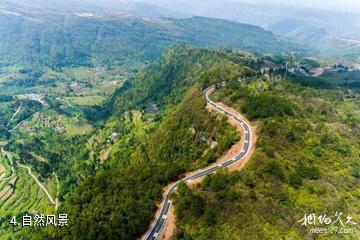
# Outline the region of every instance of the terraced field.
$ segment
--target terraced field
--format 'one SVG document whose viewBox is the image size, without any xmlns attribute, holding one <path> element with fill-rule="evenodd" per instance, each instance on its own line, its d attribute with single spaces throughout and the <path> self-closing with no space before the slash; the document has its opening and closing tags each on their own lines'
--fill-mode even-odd
<svg viewBox="0 0 360 240">
<path fill-rule="evenodd" d="M 10 179 L 2 182 L 0 185 L 0 212 L 7 213 L 15 213 L 22 212 L 26 211 L 31 213 L 35 211 L 40 212 L 47 210 L 53 211 L 54 205 L 50 203 L 45 193 L 40 188 L 32 178 L 27 174 L 25 170 L 16 169 L 18 170 L 17 175 Z M 4 195 L 3 193 L 9 193 Z"/>
<path fill-rule="evenodd" d="M 9 158 L 3 155 L 0 155 L 0 167 L 2 178 L 0 178 L 0 239 L 7 239 L 8 236 L 14 236 L 9 223 L 9 217 L 29 213 L 55 214 L 55 210 L 54 206 L 49 200 L 45 193 L 36 182 L 29 174 L 26 170 L 15 165 L 14 168 L 14 174 L 12 174 Z M 49 191 L 52 196 L 56 196 L 56 183 L 55 178 L 42 185 Z"/>
<path fill-rule="evenodd" d="M 0 179 L 6 178 L 10 176 L 11 174 L 11 168 L 9 164 L 6 160 L 5 158 L 0 155 Z"/>
</svg>

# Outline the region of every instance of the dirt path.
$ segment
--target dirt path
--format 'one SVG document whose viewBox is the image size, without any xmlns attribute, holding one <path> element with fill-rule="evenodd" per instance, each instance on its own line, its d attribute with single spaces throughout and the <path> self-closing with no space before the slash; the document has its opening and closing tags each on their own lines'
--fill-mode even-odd
<svg viewBox="0 0 360 240">
<path fill-rule="evenodd" d="M 7 177 L 0 177 L 0 181 L 7 180 L 13 178 L 15 175 L 14 163 L 12 158 L 11 154 L 3 150 L 3 148 L 1 148 L 1 154 L 8 159 L 11 169 L 11 176 Z"/>
<path fill-rule="evenodd" d="M 55 209 L 59 209 L 58 208 L 60 205 L 59 197 L 60 195 L 60 184 L 59 179 L 56 173 L 55 172 L 53 173 L 57 184 L 56 188 L 57 188 L 56 192 L 55 205 Z"/>
<path fill-rule="evenodd" d="M 47 190 L 41 183 L 38 179 L 32 172 L 31 168 L 20 164 L 21 163 L 17 162 L 18 166 L 20 167 L 28 170 L 28 174 L 32 177 L 43 191 L 44 191 L 48 198 L 50 202 L 56 206 L 57 206 L 57 204 L 53 198 Z"/>
<path fill-rule="evenodd" d="M 58 208 L 59 204 L 58 199 L 58 197 L 54 200 L 50 193 L 48 191 L 41 183 L 38 179 L 32 172 L 31 168 L 23 165 L 18 162 L 16 162 L 18 166 L 22 168 L 27 170 L 29 175 L 35 180 L 38 185 L 45 193 L 51 203 L 55 205 L 55 208 Z M 1 154 L 5 156 L 9 159 L 11 166 L 12 171 L 12 175 L 10 177 L 4 178 L 0 178 L 0 180 L 6 180 L 11 178 L 15 176 L 14 161 L 13 161 L 11 153 L 7 152 L 2 148 L 1 150 Z M 58 196 L 60 190 L 59 188 L 59 184 L 57 176 L 56 175 L 57 187 L 57 196 Z"/>
<path fill-rule="evenodd" d="M 22 102 L 19 107 L 12 117 L 11 118 L 9 122 L 9 125 L 12 120 L 13 122 L 13 120 L 20 111 L 22 107 Z"/>
<path fill-rule="evenodd" d="M 23 120 L 19 123 L 12 129 L 7 132 L 12 133 L 13 132 L 25 122 L 32 118 L 35 114 L 40 113 L 38 112 L 37 112 L 33 114 L 27 118 Z"/>
</svg>

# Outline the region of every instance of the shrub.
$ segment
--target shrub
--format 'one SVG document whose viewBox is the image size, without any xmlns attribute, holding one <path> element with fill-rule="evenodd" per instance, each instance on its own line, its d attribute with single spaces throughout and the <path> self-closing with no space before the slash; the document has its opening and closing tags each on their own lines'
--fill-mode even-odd
<svg viewBox="0 0 360 240">
<path fill-rule="evenodd" d="M 300 172 L 296 172 L 292 174 L 291 174 L 289 178 L 289 184 L 295 188 L 297 188 L 301 186 L 302 184 L 302 176 L 298 173 Z"/>
<path fill-rule="evenodd" d="M 264 93 L 259 96 L 255 97 L 256 96 L 249 96 L 245 99 L 245 103 L 242 108 L 242 111 L 246 113 L 251 119 L 265 118 L 277 116 L 293 116 L 295 113 L 296 106 L 289 101 L 281 97 L 271 95 L 267 93 Z"/>
<path fill-rule="evenodd" d="M 309 178 L 307 179 L 315 180 L 320 179 L 321 176 L 320 171 L 318 167 L 314 165 L 310 166 L 307 166 L 302 163 L 301 162 L 298 168 L 298 171 L 300 175 L 304 178 Z"/>
<path fill-rule="evenodd" d="M 207 226 L 211 226 L 215 224 L 216 224 L 217 221 L 216 216 L 217 213 L 216 212 L 213 208 L 207 208 L 204 214 L 204 217 L 205 223 Z"/>
<path fill-rule="evenodd" d="M 265 163 L 264 170 L 265 172 L 270 174 L 280 179 L 280 180 L 284 180 L 285 179 L 285 175 L 280 164 L 274 160 L 270 160 L 266 162 Z"/>
</svg>

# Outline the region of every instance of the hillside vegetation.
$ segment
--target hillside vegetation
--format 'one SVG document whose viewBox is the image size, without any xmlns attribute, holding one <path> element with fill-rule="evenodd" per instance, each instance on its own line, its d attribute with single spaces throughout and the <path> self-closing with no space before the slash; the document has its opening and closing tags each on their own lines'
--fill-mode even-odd
<svg viewBox="0 0 360 240">
<path fill-rule="evenodd" d="M 161 58 L 126 82 L 102 105 L 87 106 L 79 111 L 67 105 L 60 107 L 56 99 L 48 98 L 49 105 L 58 111 L 62 111 L 65 119 L 76 118 L 78 122 L 92 123 L 93 129 L 84 134 L 70 135 L 60 135 L 50 130 L 41 129 L 40 134 L 26 135 L 23 129 L 17 133 L 19 140 L 10 139 L 6 147 L 22 161 L 32 165 L 42 178 L 46 179 L 54 173 L 58 175 L 61 187 L 60 196 L 62 203 L 58 211 L 68 213 L 70 225 L 66 228 L 29 229 L 25 231 L 18 227 L 9 235 L 23 239 L 135 239 L 145 232 L 154 216 L 164 187 L 182 177 L 184 173 L 201 168 L 213 162 L 240 138 L 234 128 L 226 124 L 227 119 L 211 114 L 205 108 L 206 104 L 201 91 L 207 86 L 226 81 L 226 87 L 216 90 L 212 97 L 242 112 L 259 125 L 257 150 L 252 160 L 241 173 L 220 172 L 205 179 L 203 183 L 191 189 L 182 184 L 174 198 L 177 217 L 176 239 L 234 239 L 234 236 L 249 239 L 259 239 L 291 237 L 298 239 L 309 238 L 309 231 L 297 223 L 305 213 L 312 213 L 334 215 L 336 210 L 352 216 L 359 222 L 359 170 L 359 101 L 356 97 L 357 89 L 353 89 L 356 98 L 347 99 L 348 91 L 339 84 L 324 88 L 315 83 L 319 78 L 306 77 L 299 75 L 284 78 L 284 66 L 269 57 L 257 57 L 252 54 L 228 50 L 212 50 L 186 46 L 169 48 Z M 261 71 L 270 60 L 278 68 L 270 73 Z M 82 116 L 81 111 L 85 112 L 87 120 Z M 8 215 L 1 220 L 9 221 Z"/>
<path fill-rule="evenodd" d="M 297 45 L 283 41 L 279 41 L 273 34 L 259 27 L 219 20 L 197 17 L 186 19 L 161 19 L 145 17 L 140 17 L 124 13 L 114 14 L 99 14 L 92 16 L 83 16 L 79 14 L 51 14 L 28 11 L 20 12 L 14 10 L 13 14 L 0 13 L 0 20 L 2 24 L 0 28 L 0 51 L 1 59 L 0 64 L 23 62 L 59 69 L 64 67 L 83 66 L 92 66 L 103 65 L 108 67 L 130 61 L 148 63 L 158 58 L 167 47 L 180 44 L 191 44 L 204 47 L 223 47 L 240 48 L 260 52 L 277 52 L 291 50 L 301 50 Z"/>
<path fill-rule="evenodd" d="M 346 99 L 347 90 L 339 88 L 326 89 L 303 86 L 290 80 L 275 81 L 268 76 L 251 78 L 241 81 L 235 80 L 229 81 L 225 87 L 216 91 L 213 97 L 216 101 L 221 101 L 244 113 L 259 124 L 257 149 L 252 159 L 242 171 L 232 173 L 225 171 L 206 177 L 202 183 L 191 189 L 184 185 L 174 197 L 178 227 L 175 239 L 313 239 L 314 235 L 309 232 L 311 226 L 302 226 L 299 221 L 307 214 L 326 215 L 334 221 L 336 212 L 342 212 L 344 224 L 350 215 L 356 223 L 360 222 L 360 198 L 359 194 L 360 186 L 359 150 L 360 146 L 360 124 L 359 99 Z M 320 234 L 315 239 L 358 239 L 360 233 L 357 225 L 349 224 L 344 227 L 353 229 L 354 234 Z"/>
<path fill-rule="evenodd" d="M 67 228 L 59 229 L 47 229 L 47 231 L 38 233 L 38 238 L 63 239 L 70 239 L 74 238 L 83 239 L 110 239 L 114 238 L 127 239 L 133 239 L 144 233 L 155 213 L 157 203 L 160 199 L 162 190 L 167 184 L 180 178 L 183 173 L 201 168 L 212 162 L 233 145 L 240 137 L 235 129 L 226 123 L 226 118 L 218 118 L 210 113 L 205 109 L 206 103 L 202 95 L 201 79 L 199 78 L 207 67 L 215 66 L 217 61 L 221 61 L 225 64 L 232 64 L 226 59 L 219 58 L 225 53 L 187 47 L 172 49 L 166 52 L 159 61 L 141 73 L 126 87 L 114 95 L 113 115 L 108 116 L 105 125 L 97 134 L 94 141 L 101 146 L 104 140 L 102 132 L 113 131 L 120 133 L 111 148 L 113 152 L 107 162 L 101 165 L 95 175 L 86 179 L 73 191 L 66 198 L 59 211 L 68 213 L 73 224 Z M 149 113 L 145 112 L 144 107 L 154 103 L 159 105 L 158 120 L 147 121 L 146 117 Z M 120 104 L 124 99 L 128 99 L 127 104 Z M 242 71 L 243 67 L 238 67 L 238 73 Z M 241 62 L 242 56 L 237 59 Z M 139 89 L 151 89 L 144 91 Z M 144 127 L 139 129 L 139 125 Z"/>
</svg>

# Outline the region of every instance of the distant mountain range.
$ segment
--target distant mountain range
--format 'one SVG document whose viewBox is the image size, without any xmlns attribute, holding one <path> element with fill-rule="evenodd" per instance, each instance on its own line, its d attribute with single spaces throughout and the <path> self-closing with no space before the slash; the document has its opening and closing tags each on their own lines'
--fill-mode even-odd
<svg viewBox="0 0 360 240">
<path fill-rule="evenodd" d="M 279 35 L 293 38 L 308 46 L 309 49 L 313 49 L 323 54 L 338 54 L 342 51 L 351 49 L 354 47 L 360 47 L 360 44 L 354 44 L 354 41 L 346 41 L 349 40 L 360 40 L 360 14 L 346 12 L 315 9 L 308 9 L 291 7 L 287 7 L 276 5 L 257 5 L 224 0 L 175 0 L 171 1 L 163 0 L 141 0 L 161 7 L 170 9 L 190 15 L 203 16 L 215 18 L 225 19 L 238 22 L 258 25 Z"/>
<path fill-rule="evenodd" d="M 92 1 L 78 0 L 17 0 L 5 0 L 0 3 L 0 52 L 2 59 L 21 60 L 53 66 L 91 65 L 100 62 L 124 61 L 130 57 L 144 61 L 151 61 L 158 57 L 165 48 L 179 44 L 190 44 L 206 47 L 223 47 L 243 49 L 263 53 L 267 52 L 300 51 L 318 55 L 333 56 L 347 56 L 359 51 L 360 47 L 360 15 L 353 13 L 335 12 L 323 10 L 299 9 L 277 6 L 267 6 L 215 0 L 203 1 L 176 0 L 172 1 L 158 0 L 143 2 L 127 0 L 123 1 L 113 0 Z M 14 43 L 18 46 L 15 50 Z M 248 24 L 260 26 L 256 27 Z"/>
<path fill-rule="evenodd" d="M 194 16 L 199 16 L 222 19 L 261 26 L 262 27 L 275 33 L 288 36 L 296 36 L 308 33 L 336 37 L 340 39 L 356 39 L 360 40 L 360 14 L 339 11 L 335 10 L 333 11 L 317 9 L 310 9 L 280 6 L 270 5 L 260 5 L 237 2 L 229 0 L 174 0 L 170 1 L 166 0 L 101 0 L 97 1 L 93 0 L 36 0 L 32 1 L 28 0 L 3 0 L 0 4 L 0 11 L 6 9 L 15 9 L 22 11 L 24 7 L 33 11 L 44 12 L 82 12 L 86 11 L 93 12 L 113 12 L 124 11 L 138 15 L 157 17 L 163 17 L 182 18 Z"/>
<path fill-rule="evenodd" d="M 40 2 L 33 5 L 21 0 L 15 4 L 2 3 L 0 9 L 0 55 L 2 60 L 19 61 L 59 68 L 66 66 L 109 64 L 126 61 L 130 58 L 143 62 L 152 61 L 160 56 L 164 49 L 173 45 L 186 44 L 195 45 L 203 47 L 218 47 L 242 49 L 262 53 L 269 52 L 304 51 L 299 45 L 278 38 L 272 33 L 254 25 L 243 24 L 222 20 L 199 17 L 181 19 L 175 18 L 164 18 L 150 17 L 116 9 L 108 10 L 91 5 L 84 5 L 73 3 L 69 5 L 59 1 L 49 5 L 41 0 L 36 0 Z M 123 7 L 135 5 L 125 3 Z"/>
<path fill-rule="evenodd" d="M 24 12 L 28 11 L 40 13 L 76 13 L 81 12 L 104 13 L 112 13 L 121 11 L 125 11 L 137 15 L 157 17 L 188 17 L 192 15 L 177 12 L 172 10 L 147 3 L 128 0 L 104 0 L 98 1 L 92 0 L 88 1 L 84 0 L 32 0 L 34 1 L 26 0 L 3 0 L 0 4 L 0 11 L 9 10 L 13 10 Z"/>
</svg>

